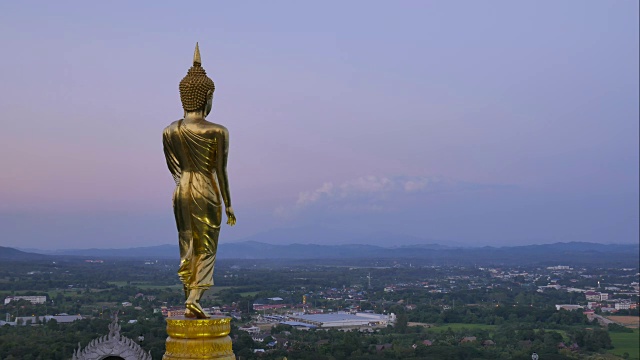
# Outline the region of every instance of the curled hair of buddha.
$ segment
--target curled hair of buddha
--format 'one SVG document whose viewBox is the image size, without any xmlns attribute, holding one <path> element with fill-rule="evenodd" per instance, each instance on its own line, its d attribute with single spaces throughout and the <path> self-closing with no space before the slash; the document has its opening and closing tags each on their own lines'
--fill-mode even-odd
<svg viewBox="0 0 640 360">
<path fill-rule="evenodd" d="M 206 75 L 206 71 L 202 68 L 200 54 L 197 42 L 194 55 L 193 65 L 188 71 L 187 75 L 180 81 L 179 88 L 182 105 L 184 110 L 189 111 L 193 111 L 201 109 L 206 104 L 208 91 L 214 92 L 215 88 L 214 82 Z"/>
</svg>

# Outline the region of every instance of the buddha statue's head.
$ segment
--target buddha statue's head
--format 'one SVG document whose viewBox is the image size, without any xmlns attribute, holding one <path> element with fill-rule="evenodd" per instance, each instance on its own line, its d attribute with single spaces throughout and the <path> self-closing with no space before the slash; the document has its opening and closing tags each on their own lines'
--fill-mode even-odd
<svg viewBox="0 0 640 360">
<path fill-rule="evenodd" d="M 198 43 L 196 45 L 193 62 L 193 66 L 188 71 L 187 75 L 180 81 L 179 88 L 182 105 L 185 112 L 202 111 L 204 116 L 208 115 L 212 107 L 213 93 L 215 89 L 214 82 L 207 76 L 205 71 L 202 67 Z"/>
</svg>

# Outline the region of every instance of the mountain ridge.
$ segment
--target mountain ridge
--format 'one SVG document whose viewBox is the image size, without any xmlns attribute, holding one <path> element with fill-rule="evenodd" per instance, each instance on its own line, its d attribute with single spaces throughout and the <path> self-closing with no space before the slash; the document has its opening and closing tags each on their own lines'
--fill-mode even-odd
<svg viewBox="0 0 640 360">
<path fill-rule="evenodd" d="M 489 246 L 472 248 L 448 247 L 436 244 L 428 244 L 413 246 L 387 247 L 365 244 L 324 245 L 295 243 L 286 245 L 281 245 L 254 241 L 219 244 L 218 259 L 274 259 L 286 260 L 339 259 L 367 259 L 382 258 L 405 259 L 418 259 L 440 263 L 476 262 L 511 263 L 554 262 L 560 263 L 569 258 L 573 261 L 596 262 L 606 258 L 613 261 L 617 259 L 626 263 L 637 263 L 640 245 L 636 244 L 605 244 L 582 242 L 560 242 L 549 244 L 541 244 L 495 247 Z M 138 258 L 151 259 L 155 258 L 178 259 L 178 245 L 164 244 L 155 246 L 120 249 L 72 249 L 44 252 L 45 256 L 64 256 L 118 258 Z"/>
<path fill-rule="evenodd" d="M 39 260 L 48 258 L 48 255 L 38 254 L 40 253 L 28 252 L 23 251 L 13 248 L 0 246 L 0 260 Z"/>
</svg>

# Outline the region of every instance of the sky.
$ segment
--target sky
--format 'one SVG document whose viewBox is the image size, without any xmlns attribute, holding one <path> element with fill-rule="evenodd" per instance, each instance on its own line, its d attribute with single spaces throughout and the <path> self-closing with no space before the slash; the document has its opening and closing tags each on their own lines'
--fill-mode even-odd
<svg viewBox="0 0 640 360">
<path fill-rule="evenodd" d="M 412 238 L 415 243 L 503 246 L 558 242 L 639 243 L 639 40 L 638 1 L 607 1 L 347 1 L 300 2 L 291 0 L 262 2 L 78 1 L 0 2 L 0 191 L 0 246 L 41 249 L 134 247 L 176 243 L 177 235 L 170 202 L 174 184 L 165 164 L 161 139 L 162 128 L 183 116 L 177 85 L 191 65 L 195 43 L 199 41 L 203 66 L 216 85 L 213 110 L 207 119 L 230 129 L 229 173 L 232 203 L 239 223 L 233 228 L 223 225 L 220 242 L 259 240 L 275 243 L 305 242 L 324 237 L 326 243 L 354 242 L 353 238 L 382 237 L 384 246 L 402 245 L 400 238 Z M 295 239 L 267 234 L 288 230 L 298 233 Z"/>
</svg>

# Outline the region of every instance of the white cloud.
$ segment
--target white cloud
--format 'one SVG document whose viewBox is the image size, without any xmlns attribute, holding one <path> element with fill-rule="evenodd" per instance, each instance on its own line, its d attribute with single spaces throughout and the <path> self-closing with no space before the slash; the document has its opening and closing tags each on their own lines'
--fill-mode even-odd
<svg viewBox="0 0 640 360">
<path fill-rule="evenodd" d="M 416 181 L 412 180 L 406 181 L 404 184 L 404 190 L 407 192 L 419 191 L 425 188 L 429 182 L 428 179 L 421 179 Z"/>
<path fill-rule="evenodd" d="M 370 175 L 370 176 L 361 177 L 354 180 L 348 181 L 340 185 L 341 196 L 344 197 L 354 193 L 376 193 L 392 191 L 395 183 L 390 179 L 386 177 L 379 177 Z"/>
<path fill-rule="evenodd" d="M 326 182 L 318 188 L 313 190 L 299 193 L 296 205 L 301 206 L 309 205 L 317 202 L 323 199 L 340 198 L 346 198 L 355 194 L 364 193 L 378 193 L 392 191 L 394 187 L 393 181 L 386 177 L 367 176 L 347 181 L 337 186 L 330 182 Z"/>
<path fill-rule="evenodd" d="M 326 182 L 316 189 L 300 192 L 295 204 L 276 207 L 273 213 L 279 219 L 290 220 L 308 211 L 318 214 L 332 215 L 338 213 L 364 214 L 402 212 L 419 202 L 426 206 L 432 201 L 429 194 L 450 194 L 499 188 L 503 189 L 510 186 L 490 184 L 481 184 L 454 180 L 436 176 L 426 177 L 392 176 L 382 176 L 368 175 L 338 183 Z"/>
<path fill-rule="evenodd" d="M 324 196 L 332 196 L 334 189 L 333 183 L 329 182 L 325 182 L 321 187 L 312 191 L 306 192 L 301 192 L 298 197 L 297 205 L 304 205 L 316 202 Z"/>
<path fill-rule="evenodd" d="M 389 177 L 369 175 L 346 181 L 341 184 L 337 185 L 331 182 L 326 182 L 316 189 L 299 193 L 295 208 L 302 208 L 313 204 L 322 202 L 341 203 L 343 209 L 356 209 L 376 211 L 380 211 L 384 208 L 382 204 L 388 202 L 389 195 L 421 192 L 428 191 L 433 191 L 445 184 L 450 183 L 437 177 Z M 282 208 L 277 212 L 282 213 Z"/>
</svg>

